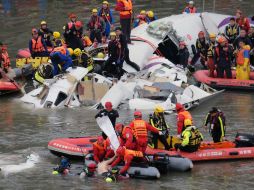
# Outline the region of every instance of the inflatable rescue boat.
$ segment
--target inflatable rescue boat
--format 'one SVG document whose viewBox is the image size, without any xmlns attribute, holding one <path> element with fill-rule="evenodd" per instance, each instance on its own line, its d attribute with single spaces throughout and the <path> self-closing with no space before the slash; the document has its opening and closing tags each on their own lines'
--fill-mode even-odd
<svg viewBox="0 0 254 190">
<path fill-rule="evenodd" d="M 3 81 L 0 80 L 0 95 L 8 94 L 10 93 L 17 92 L 21 89 L 20 88 L 18 84 L 15 83 L 17 82 Z"/>
<path fill-rule="evenodd" d="M 221 89 L 244 90 L 254 90 L 254 72 L 251 72 L 250 77 L 251 80 L 241 80 L 235 79 L 236 73 L 235 71 L 232 71 L 233 79 L 219 78 L 215 78 L 209 77 L 209 71 L 207 70 L 201 70 L 194 73 L 194 77 L 198 82 L 207 84 L 213 88 Z"/>
</svg>

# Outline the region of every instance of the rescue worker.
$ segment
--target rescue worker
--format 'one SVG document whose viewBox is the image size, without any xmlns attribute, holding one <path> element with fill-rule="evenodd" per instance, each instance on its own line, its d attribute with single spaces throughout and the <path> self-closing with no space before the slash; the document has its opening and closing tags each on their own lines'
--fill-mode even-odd
<svg viewBox="0 0 254 190">
<path fill-rule="evenodd" d="M 87 164 L 84 164 L 83 170 L 84 171 L 80 173 L 80 177 L 94 177 L 96 176 L 95 172 L 96 174 L 96 170 L 97 166 L 96 163 L 92 162 L 91 162 Z"/>
<path fill-rule="evenodd" d="M 250 23 L 248 18 L 244 16 L 241 10 L 237 9 L 236 14 L 236 22 L 239 26 L 240 28 L 246 31 L 246 33 L 248 33 L 250 28 Z"/>
<path fill-rule="evenodd" d="M 90 33 L 90 38 L 93 43 L 95 39 L 96 39 L 98 43 L 102 43 L 102 35 L 105 31 L 105 26 L 106 28 L 104 20 L 99 16 L 98 15 L 98 11 L 97 9 L 93 9 L 92 11 L 92 15 L 87 25 L 87 29 Z"/>
<path fill-rule="evenodd" d="M 189 0 L 188 5 L 184 10 L 183 13 L 197 13 L 197 10 L 195 6 L 194 5 L 194 1 L 190 1 Z"/>
<path fill-rule="evenodd" d="M 115 127 L 115 130 L 119 136 L 120 146 L 125 146 L 127 149 L 136 150 L 137 146 L 136 143 L 136 139 L 135 139 L 133 131 L 129 125 L 125 126 L 121 123 L 117 123 Z"/>
<path fill-rule="evenodd" d="M 135 28 L 141 25 L 147 23 L 148 25 L 150 21 L 147 19 L 147 15 L 145 10 L 142 10 L 139 15 L 138 15 L 136 20 L 134 22 L 134 28 Z"/>
<path fill-rule="evenodd" d="M 123 166 L 119 172 L 120 175 L 127 177 L 129 177 L 127 173 L 128 169 L 129 169 L 134 158 L 144 158 L 144 155 L 142 151 L 132 150 L 125 148 L 124 146 L 120 146 L 117 150 L 116 152 L 117 156 L 116 160 L 112 163 L 111 167 L 114 167 L 122 161 L 124 161 L 125 165 Z"/>
<path fill-rule="evenodd" d="M 39 37 L 38 30 L 36 29 L 32 29 L 32 38 L 29 42 L 29 48 L 31 55 L 33 58 L 36 57 L 47 57 L 49 55 L 46 44 L 42 37 L 40 35 Z"/>
<path fill-rule="evenodd" d="M 158 19 L 157 16 L 155 16 L 153 11 L 149 10 L 151 11 L 147 11 L 147 19 L 150 21 L 148 22 L 152 22 Z"/>
<path fill-rule="evenodd" d="M 195 64 L 198 60 L 200 57 L 200 61 L 204 68 L 206 68 L 206 65 L 205 65 L 207 57 L 207 51 L 209 47 L 209 45 L 205 38 L 205 33 L 202 31 L 200 31 L 198 35 L 198 38 L 196 42 L 196 51 L 197 51 L 193 58 L 191 62 L 192 65 L 196 65 Z"/>
<path fill-rule="evenodd" d="M 137 143 L 137 150 L 143 152 L 141 153 L 145 153 L 147 147 L 148 141 L 148 131 L 150 131 L 156 134 L 162 135 L 163 133 L 157 129 L 146 122 L 147 121 L 142 120 L 142 113 L 139 111 L 135 111 L 134 113 L 134 117 L 135 119 L 131 122 L 129 126 L 131 127 L 134 132 L 134 135 L 136 139 Z"/>
<path fill-rule="evenodd" d="M 190 119 L 192 122 L 192 117 L 190 113 L 191 112 L 189 112 L 185 110 L 183 105 L 179 103 L 176 103 L 176 107 L 175 107 L 177 114 L 177 134 L 179 135 L 183 132 L 184 122 L 186 119 Z"/>
<path fill-rule="evenodd" d="M 53 31 L 48 28 L 47 26 L 47 22 L 45 21 L 41 21 L 40 25 L 41 23 L 41 26 L 39 30 L 38 29 L 39 36 L 41 36 L 45 42 L 48 47 L 52 47 L 51 38 L 52 34 L 53 36 Z"/>
<path fill-rule="evenodd" d="M 186 43 L 183 41 L 182 40 L 179 44 L 179 50 L 177 55 L 178 57 L 178 61 L 179 59 L 178 63 L 183 66 L 184 70 L 188 65 L 189 57 L 189 52 L 187 46 L 186 48 Z"/>
<path fill-rule="evenodd" d="M 44 64 L 40 64 L 40 65 L 36 71 L 34 75 L 34 80 L 40 84 L 42 84 L 46 86 L 47 86 L 51 85 L 44 79 L 52 79 L 54 75 L 53 76 L 54 70 L 54 68 L 52 64 L 48 63 L 42 63 Z M 34 85 L 37 86 L 37 84 Z"/>
<path fill-rule="evenodd" d="M 249 32 L 248 36 L 251 41 L 251 42 L 254 47 L 254 27 L 251 27 L 249 31 Z M 250 65 L 254 66 L 254 49 L 253 46 L 250 52 Z"/>
<path fill-rule="evenodd" d="M 228 78 L 232 78 L 232 73 L 231 69 L 233 52 L 231 46 L 229 46 L 225 37 L 222 36 L 218 38 L 218 44 L 215 49 L 215 51 L 214 62 L 217 69 L 217 77 L 220 78 L 224 78 L 224 72 L 226 73 L 226 77 Z"/>
<path fill-rule="evenodd" d="M 110 41 L 108 45 L 108 59 L 105 61 L 104 66 L 104 71 L 107 76 L 116 76 L 119 80 L 121 77 L 123 72 L 122 69 L 124 58 L 124 52 L 122 52 L 122 50 L 120 42 L 117 40 L 115 32 L 111 32 L 110 35 Z"/>
<path fill-rule="evenodd" d="M 138 71 L 140 71 L 140 67 L 135 63 L 131 61 L 129 55 L 128 40 L 125 34 L 123 32 L 122 34 L 122 29 L 120 27 L 116 27 L 115 30 L 117 37 L 117 38 L 121 45 L 121 50 L 122 48 L 121 52 L 123 52 L 124 56 L 124 61 Z"/>
<path fill-rule="evenodd" d="M 236 22 L 234 17 L 233 17 L 231 18 L 230 19 L 230 23 L 226 26 L 225 31 L 224 33 L 226 38 L 227 38 L 229 44 L 233 44 L 233 43 L 238 36 L 239 36 L 240 32 L 240 28 Z"/>
<path fill-rule="evenodd" d="M 239 42 L 242 41 L 247 45 L 250 45 L 248 46 L 253 47 L 253 43 L 252 45 L 251 41 L 246 32 L 244 29 L 241 29 L 240 31 L 240 35 L 237 37 L 233 43 L 235 49 L 239 49 Z"/>
<path fill-rule="evenodd" d="M 1 49 L 0 54 L 0 68 L 6 73 L 8 73 L 11 68 L 11 64 L 9 55 L 7 51 L 7 45 L 2 44 L 0 48 Z"/>
<path fill-rule="evenodd" d="M 157 149 L 158 147 L 158 141 L 159 139 L 164 146 L 166 151 L 170 149 L 169 143 L 168 145 L 167 139 L 169 135 L 169 127 L 166 122 L 165 120 L 164 113 L 164 108 L 163 108 L 160 106 L 156 106 L 154 110 L 154 113 L 150 115 L 149 122 L 151 125 L 157 129 L 162 132 L 163 135 L 159 135 L 156 133 L 152 133 L 153 136 L 152 136 L 154 148 Z"/>
<path fill-rule="evenodd" d="M 68 174 L 71 166 L 71 162 L 70 164 L 69 159 L 63 156 L 61 156 L 61 158 L 60 165 L 56 168 L 54 168 L 54 171 L 58 172 L 55 174 L 66 174 L 64 175 Z"/>
<path fill-rule="evenodd" d="M 214 59 L 216 43 L 216 35 L 213 33 L 212 32 L 209 36 L 210 40 L 209 41 L 209 47 L 207 53 L 207 65 L 209 72 L 209 77 L 215 78 L 213 77 L 215 77 L 214 73 L 215 69 Z"/>
<path fill-rule="evenodd" d="M 207 129 L 207 125 L 210 124 L 209 129 L 209 131 L 212 137 L 214 142 L 221 142 L 224 140 L 226 129 L 226 119 L 224 114 L 222 111 L 215 107 L 213 107 L 209 112 L 206 117 L 204 122 L 204 126 L 206 130 Z"/>
<path fill-rule="evenodd" d="M 93 59 L 91 55 L 87 52 L 85 50 L 81 51 L 81 49 L 77 48 L 76 48 L 73 53 L 75 57 L 73 61 L 75 66 L 82 65 L 84 67 L 89 69 L 90 72 L 93 68 Z"/>
<path fill-rule="evenodd" d="M 93 143 L 93 147 L 94 161 L 97 163 L 101 162 L 105 159 L 110 158 L 114 156 L 114 152 L 110 147 L 110 142 L 107 138 L 106 140 L 101 137 L 102 136 L 98 137 L 97 141 Z"/>
<path fill-rule="evenodd" d="M 196 151 L 198 150 L 200 146 L 202 141 L 203 141 L 203 137 L 199 130 L 194 126 L 193 127 L 192 122 L 190 119 L 186 119 L 184 122 L 184 129 L 181 135 L 182 141 L 182 143 L 180 144 L 175 144 L 175 148 L 181 150 L 179 151 L 189 152 L 191 153 Z"/>
<path fill-rule="evenodd" d="M 115 126 L 116 120 L 119 116 L 119 114 L 117 110 L 113 109 L 113 106 L 111 102 L 106 102 L 104 107 L 106 108 L 104 109 L 103 109 L 96 114 L 95 118 L 99 117 L 108 116 L 113 126 Z M 103 132 L 102 131 L 102 135 L 105 140 L 107 137 L 105 133 Z"/>
<path fill-rule="evenodd" d="M 64 40 L 60 38 L 61 36 L 60 32 L 55 31 L 54 33 L 53 31 L 53 38 L 51 42 L 53 47 L 56 48 L 54 47 L 59 47 L 64 45 Z"/>
<path fill-rule="evenodd" d="M 55 49 L 51 52 L 50 57 L 52 63 L 54 68 L 53 71 L 53 76 L 57 75 L 62 72 L 65 72 L 68 68 L 73 66 L 72 58 L 71 57 L 73 53 L 73 50 L 70 48 L 66 49 L 65 47 L 61 46 L 62 47 L 53 48 Z"/>
<path fill-rule="evenodd" d="M 236 79 L 243 80 L 249 80 L 250 78 L 250 46 L 245 44 L 243 41 L 240 41 L 239 44 L 239 50 L 237 51 L 236 58 Z"/>
<path fill-rule="evenodd" d="M 98 15 L 98 16 L 102 17 L 104 21 L 106 26 L 105 25 L 105 30 L 103 34 L 106 38 L 108 38 L 110 33 L 111 28 L 113 28 L 114 20 L 112 11 L 109 6 L 109 2 L 107 1 L 103 1 L 102 6 L 103 7 L 99 10 Z"/>
<path fill-rule="evenodd" d="M 120 17 L 120 22 L 123 33 L 126 37 L 127 41 L 127 43 L 131 43 L 130 35 L 131 33 L 131 26 L 133 14 L 133 10 L 132 0 L 117 0 L 117 3 L 115 9 L 117 11 L 119 11 Z"/>
</svg>

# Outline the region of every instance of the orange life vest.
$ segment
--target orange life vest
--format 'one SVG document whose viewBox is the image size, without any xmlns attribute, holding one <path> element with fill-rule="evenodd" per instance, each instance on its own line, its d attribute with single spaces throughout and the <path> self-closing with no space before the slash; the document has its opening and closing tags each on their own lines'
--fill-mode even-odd
<svg viewBox="0 0 254 190">
<path fill-rule="evenodd" d="M 7 52 L 3 53 L 2 52 L 3 66 L 6 70 L 7 69 L 10 67 L 10 60 L 9 56 Z"/>
<path fill-rule="evenodd" d="M 57 47 L 53 49 L 52 53 L 55 52 L 59 52 L 63 55 L 66 55 L 67 54 L 66 49 L 64 46 L 59 46 L 61 47 Z"/>
<path fill-rule="evenodd" d="M 128 10 L 120 11 L 120 16 L 125 16 L 131 14 L 132 14 L 132 10 L 133 8 L 132 4 L 132 0 L 127 0 L 129 1 L 125 0 L 118 0 L 118 2 L 122 2 L 124 5 L 124 7 Z"/>
<path fill-rule="evenodd" d="M 105 140 L 103 146 L 99 145 L 97 141 L 92 144 L 98 149 L 100 155 L 105 153 L 106 149 L 105 148 L 105 146 L 106 145 Z"/>
<path fill-rule="evenodd" d="M 73 27 L 74 23 L 72 22 L 68 22 L 67 26 L 68 24 L 68 29 L 71 29 Z"/>
<path fill-rule="evenodd" d="M 137 151 L 128 149 L 125 149 L 125 153 L 124 157 L 129 156 L 127 155 L 131 155 L 135 157 L 143 157 L 143 153 L 141 151 Z"/>
<path fill-rule="evenodd" d="M 244 53 L 245 49 L 242 49 L 238 51 L 236 61 L 237 65 L 244 65 Z"/>
<path fill-rule="evenodd" d="M 85 36 L 83 39 L 84 46 L 87 46 L 85 47 L 90 46 L 92 45 L 92 42 L 88 36 Z"/>
<path fill-rule="evenodd" d="M 147 137 L 148 135 L 146 126 L 146 122 L 143 120 L 134 120 L 133 122 L 134 126 L 133 130 L 135 138 L 138 139 L 138 137 Z"/>
<path fill-rule="evenodd" d="M 183 111 L 179 113 L 179 115 L 183 115 L 184 116 L 184 120 L 189 119 L 192 121 L 192 117 L 190 113 L 187 111 Z"/>
<path fill-rule="evenodd" d="M 40 35 L 37 39 L 38 40 L 32 39 L 32 51 L 35 52 L 41 52 L 45 51 L 44 47 L 42 43 L 42 39 Z"/>
<path fill-rule="evenodd" d="M 132 129 L 128 126 L 125 126 L 123 129 L 122 133 L 122 137 L 125 141 L 127 139 L 125 138 L 128 131 L 132 132 L 133 133 Z M 128 138 L 128 137 L 127 136 L 127 138 Z"/>
</svg>

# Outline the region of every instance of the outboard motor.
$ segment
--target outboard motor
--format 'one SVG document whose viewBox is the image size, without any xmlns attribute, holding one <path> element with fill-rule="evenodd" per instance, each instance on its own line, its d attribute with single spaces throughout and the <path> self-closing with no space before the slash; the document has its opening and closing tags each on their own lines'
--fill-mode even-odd
<svg viewBox="0 0 254 190">
<path fill-rule="evenodd" d="M 154 153 L 152 164 L 152 166 L 156 167 L 159 171 L 160 173 L 165 174 L 168 172 L 168 166 L 170 161 L 169 160 L 169 156 L 165 153 L 156 153 L 155 155 Z"/>
<path fill-rule="evenodd" d="M 235 139 L 236 148 L 237 147 L 253 147 L 254 145 L 254 134 L 241 133 L 237 133 Z"/>
</svg>

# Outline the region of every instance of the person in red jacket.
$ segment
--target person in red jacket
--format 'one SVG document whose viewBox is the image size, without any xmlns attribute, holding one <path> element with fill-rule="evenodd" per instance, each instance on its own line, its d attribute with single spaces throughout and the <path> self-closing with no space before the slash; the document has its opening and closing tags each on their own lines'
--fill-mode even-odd
<svg viewBox="0 0 254 190">
<path fill-rule="evenodd" d="M 134 114 L 135 120 L 132 121 L 129 126 L 130 126 L 134 133 L 134 137 L 136 138 L 137 144 L 137 148 L 136 150 L 140 151 L 144 153 L 145 153 L 147 147 L 148 141 L 148 131 L 152 131 L 152 132 L 157 134 L 162 135 L 162 132 L 157 129 L 146 122 L 147 121 L 142 120 L 142 113 L 139 111 L 135 111 Z"/>
<path fill-rule="evenodd" d="M 102 139 L 104 138 L 100 136 L 101 137 L 98 137 L 97 141 L 93 143 L 93 146 L 94 160 L 97 164 L 98 163 L 104 160 L 104 158 L 110 158 L 114 156 L 114 152 L 113 151 L 110 147 L 110 142 L 107 138 L 107 140 Z"/>
<path fill-rule="evenodd" d="M 184 121 L 187 119 L 190 119 L 192 122 L 192 117 L 190 113 L 189 112 L 185 110 L 183 105 L 179 103 L 176 103 L 176 109 L 175 107 L 177 114 L 177 134 L 180 135 L 181 135 L 181 134 L 183 130 L 184 125 Z"/>
<path fill-rule="evenodd" d="M 132 0 L 117 0 L 117 3 L 115 9 L 117 11 L 119 11 L 120 17 L 120 21 L 121 27 L 123 32 L 127 38 L 127 42 L 129 43 L 131 42 L 130 38 L 131 30 L 132 14 L 133 16 L 132 8 L 133 10 Z"/>
<path fill-rule="evenodd" d="M 236 22 L 239 26 L 240 28 L 245 30 L 247 34 L 248 34 L 248 33 L 250 29 L 250 23 L 247 17 L 244 16 L 241 10 L 238 9 L 236 12 Z"/>
<path fill-rule="evenodd" d="M 136 148 L 136 142 L 133 131 L 129 126 L 125 126 L 121 123 L 117 123 L 115 127 L 115 131 L 117 132 L 119 136 L 120 146 L 124 146 L 128 149 L 135 150 Z"/>
</svg>

